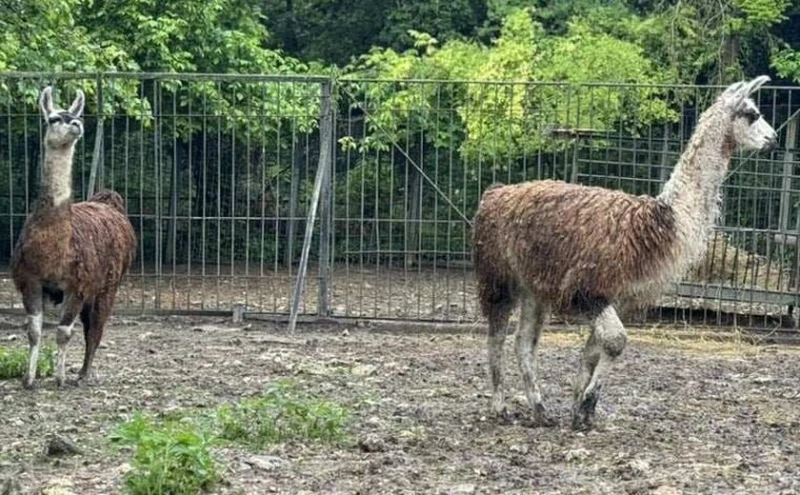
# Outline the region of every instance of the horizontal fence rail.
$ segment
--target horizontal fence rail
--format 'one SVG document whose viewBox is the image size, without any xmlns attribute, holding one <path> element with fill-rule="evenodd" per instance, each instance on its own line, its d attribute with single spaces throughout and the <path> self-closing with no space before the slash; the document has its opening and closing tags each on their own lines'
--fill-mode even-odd
<svg viewBox="0 0 800 495">
<path fill-rule="evenodd" d="M 313 315 L 470 322 L 479 320 L 471 263 L 470 228 L 481 194 L 491 184 L 550 178 L 650 195 L 658 195 L 703 112 L 720 92 L 718 87 L 444 81 L 332 80 L 324 77 L 181 74 L 76 74 L 0 73 L 0 230 L 8 234 L 0 238 L 0 309 L 21 308 L 8 271 L 13 245 L 39 191 L 43 123 L 35 102 L 41 87 L 54 83 L 56 101 L 66 107 L 79 87 L 86 92 L 85 135 L 79 143 L 73 171 L 74 200 L 83 200 L 102 187 L 121 193 L 139 238 L 138 257 L 120 292 L 116 309 L 134 311 L 230 311 L 241 304 L 249 312 L 289 314 L 317 169 L 328 167 L 316 215 L 299 313 Z M 709 243 L 708 255 L 647 314 L 631 316 L 664 322 L 721 324 L 736 315 L 758 325 L 780 325 L 797 307 L 800 224 L 797 166 L 797 118 L 800 94 L 793 87 L 763 87 L 754 97 L 765 118 L 779 131 L 780 147 L 771 153 L 739 153 L 734 159 L 723 192 L 722 221 Z M 323 107 L 331 109 L 331 124 L 321 127 Z"/>
</svg>

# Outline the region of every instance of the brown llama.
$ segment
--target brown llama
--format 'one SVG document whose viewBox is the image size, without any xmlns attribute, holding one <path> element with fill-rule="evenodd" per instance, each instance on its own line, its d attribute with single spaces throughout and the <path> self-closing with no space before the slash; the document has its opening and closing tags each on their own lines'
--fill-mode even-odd
<svg viewBox="0 0 800 495">
<path fill-rule="evenodd" d="M 514 344 L 534 424 L 549 426 L 556 423 L 546 413 L 536 375 L 535 355 L 544 320 L 552 313 L 588 318 L 592 331 L 584 349 L 574 391 L 572 427 L 577 430 L 592 428 L 604 371 L 624 350 L 627 337 L 614 306 L 622 304 L 643 304 L 651 300 L 684 274 L 690 265 L 704 255 L 707 239 L 719 215 L 722 185 L 735 149 L 769 150 L 777 146 L 777 133 L 764 119 L 749 96 L 770 79 L 765 75 L 748 82 L 730 85 L 701 116 L 695 132 L 661 193 L 656 197 L 630 195 L 623 192 L 550 180 L 490 187 L 484 192 L 474 221 L 473 252 L 481 311 L 489 322 L 488 349 L 493 412 L 503 418 L 507 413 L 503 391 L 503 348 L 509 316 L 517 302 L 520 306 L 520 317 Z"/>
<path fill-rule="evenodd" d="M 45 298 L 62 305 L 57 330 L 57 347 L 56 382 L 59 387 L 65 383 L 66 350 L 78 315 L 83 325 L 85 344 L 84 361 L 76 383 L 93 378 L 92 363 L 106 323 L 111 313 L 121 280 L 133 261 L 137 242 L 133 228 L 126 214 L 124 200 L 114 191 L 100 191 L 87 201 L 73 203 L 71 186 L 73 157 L 76 144 L 83 134 L 82 114 L 84 107 L 84 95 L 80 90 L 68 110 L 54 107 L 52 97 L 52 87 L 46 87 L 40 95 L 39 106 L 46 123 L 41 189 L 36 203 L 23 228 L 14 250 L 11 267 L 13 281 L 22 298 L 25 311 L 28 317 L 29 361 L 22 383 L 25 388 L 32 388 L 35 380 L 42 332 L 43 308 Z"/>
</svg>

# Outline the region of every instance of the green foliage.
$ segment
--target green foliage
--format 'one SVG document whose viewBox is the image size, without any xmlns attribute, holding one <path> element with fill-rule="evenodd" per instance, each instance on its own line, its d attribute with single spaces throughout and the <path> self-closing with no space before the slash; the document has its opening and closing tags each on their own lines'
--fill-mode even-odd
<svg viewBox="0 0 800 495">
<path fill-rule="evenodd" d="M 210 449 L 214 440 L 204 430 L 191 422 L 168 420 L 160 424 L 137 413 L 131 420 L 119 426 L 111 435 L 111 440 L 121 445 L 132 446 L 134 450 L 132 468 L 124 477 L 126 492 L 132 495 L 147 495 L 196 493 L 210 489 L 221 480 L 220 468 Z"/>
<path fill-rule="evenodd" d="M 725 83 L 747 76 L 752 76 L 753 68 L 760 67 L 760 61 L 756 55 L 762 46 L 772 46 L 777 40 L 769 30 L 786 19 L 785 14 L 791 3 L 787 0 L 725 0 L 721 1 L 701 0 L 690 0 L 674 3 L 665 3 L 648 14 L 634 31 L 653 58 L 673 73 L 677 80 L 692 83 L 704 80 Z"/>
<path fill-rule="evenodd" d="M 343 430 L 348 420 L 348 412 L 344 407 L 312 396 L 301 391 L 290 380 L 279 380 L 270 385 L 262 396 L 219 407 L 210 415 L 187 415 L 175 413 L 160 420 L 137 413 L 129 420 L 117 426 L 111 434 L 110 440 L 121 448 L 131 448 L 133 452 L 132 468 L 124 477 L 126 492 L 132 495 L 181 494 L 208 491 L 221 482 L 223 468 L 212 452 L 213 447 L 227 443 L 238 443 L 253 448 L 260 448 L 272 444 L 293 441 L 313 441 L 332 442 L 343 438 Z"/>
<path fill-rule="evenodd" d="M 28 350 L 21 348 L 0 347 L 0 379 L 17 379 L 22 377 L 27 370 L 28 356 Z M 37 364 L 37 376 L 41 377 L 53 376 L 56 354 L 56 348 L 51 344 L 41 346 L 39 358 Z"/>
<path fill-rule="evenodd" d="M 772 67 L 776 70 L 780 77 L 794 80 L 796 82 L 800 82 L 800 52 L 793 50 L 790 48 L 782 48 L 784 49 L 777 50 L 772 59 Z"/>
<path fill-rule="evenodd" d="M 625 41 L 596 30 L 588 20 L 577 19 L 570 23 L 567 35 L 562 37 L 548 36 L 541 25 L 533 20 L 529 11 L 520 9 L 507 16 L 499 37 L 491 48 L 460 42 L 450 42 L 438 49 L 436 40 L 416 33 L 417 47 L 402 54 L 389 50 L 375 50 L 352 68 L 353 74 L 391 79 L 469 79 L 481 81 L 504 81 L 510 84 L 471 84 L 448 91 L 447 86 L 418 83 L 390 85 L 354 84 L 345 88 L 351 94 L 363 93 L 364 97 L 352 99 L 367 102 L 369 134 L 355 141 L 363 148 L 387 151 L 393 142 L 402 142 L 404 136 L 422 134 L 426 142 L 438 147 L 452 146 L 459 132 L 453 132 L 453 126 L 464 129 L 465 135 L 460 147 L 464 159 L 473 162 L 480 156 L 502 161 L 515 158 L 527 151 L 554 149 L 564 146 L 564 142 L 551 140 L 542 130 L 549 125 L 579 127 L 583 125 L 600 131 L 613 128 L 621 122 L 633 133 L 654 122 L 674 121 L 678 113 L 668 107 L 654 83 L 669 82 L 669 76 L 646 57 L 644 48 L 632 41 Z M 615 88 L 591 88 L 591 82 L 641 83 L 641 87 L 623 93 Z M 457 108 L 458 121 L 441 108 Z M 524 84 L 525 81 L 542 81 L 546 84 Z M 559 85 L 548 85 L 548 81 L 559 81 Z"/>
<path fill-rule="evenodd" d="M 306 64 L 264 47 L 269 35 L 261 21 L 260 3 L 254 1 L 222 0 L 184 0 L 168 2 L 114 0 L 96 1 L 76 0 L 39 2 L 20 0 L 16 8 L 0 11 L 0 70 L 74 72 L 125 72 L 129 71 L 270 74 L 296 74 L 319 69 L 317 64 Z M 250 83 L 215 81 L 189 82 L 177 80 L 143 81 L 116 78 L 102 81 L 105 91 L 102 111 L 107 115 L 119 113 L 147 121 L 152 117 L 155 96 L 171 105 L 170 114 L 187 115 L 191 106 L 222 118 L 211 124 L 221 126 L 225 131 L 250 132 L 255 138 L 270 137 L 278 121 L 292 114 L 301 130 L 313 129 L 318 111 L 319 85 L 282 85 L 275 82 Z M 0 80 L 0 107 L 35 107 L 40 87 L 52 81 L 16 79 L 7 81 Z M 98 79 L 89 77 L 82 80 L 65 80 L 58 86 L 71 101 L 77 88 L 83 89 L 87 96 L 87 113 L 97 112 Z M 173 123 L 180 135 L 185 137 L 200 124 L 187 118 Z M 63 42 L 65 33 L 69 33 L 69 43 Z"/>
<path fill-rule="evenodd" d="M 343 438 L 343 430 L 348 420 L 348 412 L 337 404 L 313 397 L 300 391 L 289 381 L 277 381 L 269 386 L 262 396 L 243 400 L 238 403 L 222 406 L 217 413 L 217 420 L 220 429 L 219 438 L 244 444 L 257 449 L 262 448 L 267 445 L 292 441 L 318 441 L 331 442 Z"/>
<path fill-rule="evenodd" d="M 369 51 L 372 47 L 377 46 L 402 51 L 411 47 L 415 41 L 411 31 L 426 32 L 443 41 L 474 36 L 485 20 L 487 7 L 485 0 L 454 0 L 447 2 L 432 2 L 425 0 L 408 0 L 401 2 L 386 0 L 331 2 L 327 0 L 265 0 L 264 5 L 265 22 L 272 35 L 272 45 L 304 60 L 317 60 L 330 64 L 344 66 L 354 58 Z"/>
</svg>

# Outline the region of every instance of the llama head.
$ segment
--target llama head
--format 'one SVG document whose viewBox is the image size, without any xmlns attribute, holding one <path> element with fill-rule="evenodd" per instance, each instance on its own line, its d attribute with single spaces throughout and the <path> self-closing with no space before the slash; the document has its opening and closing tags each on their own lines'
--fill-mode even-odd
<svg viewBox="0 0 800 495">
<path fill-rule="evenodd" d="M 751 94 L 758 90 L 761 86 L 770 80 L 769 76 L 762 75 L 748 82 L 741 81 L 731 85 L 723 92 L 719 98 L 731 119 L 731 136 L 735 145 L 745 149 L 770 151 L 777 146 L 777 133 L 769 123 L 764 119 L 754 101 L 750 98 Z"/>
<path fill-rule="evenodd" d="M 83 123 L 81 118 L 84 108 L 85 97 L 82 91 L 78 89 L 76 97 L 67 111 L 53 105 L 52 87 L 48 86 L 42 92 L 39 99 L 39 106 L 46 124 L 45 143 L 49 148 L 57 149 L 72 146 L 83 136 Z"/>
</svg>

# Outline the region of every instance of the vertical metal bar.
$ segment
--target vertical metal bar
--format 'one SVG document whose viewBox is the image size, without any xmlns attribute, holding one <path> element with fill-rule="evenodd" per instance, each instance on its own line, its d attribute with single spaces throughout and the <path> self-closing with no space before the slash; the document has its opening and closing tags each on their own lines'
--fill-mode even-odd
<svg viewBox="0 0 800 495">
<path fill-rule="evenodd" d="M 6 112 L 7 138 L 6 147 L 8 159 L 8 166 L 9 200 L 8 218 L 9 224 L 9 238 L 10 242 L 9 259 L 13 256 L 14 248 L 16 241 L 14 223 L 15 223 L 14 178 L 14 156 L 12 142 L 12 125 L 13 125 L 11 113 L 11 99 L 9 99 L 6 106 Z M 13 298 L 11 303 L 13 306 Z"/>
<path fill-rule="evenodd" d="M 222 253 L 222 183 L 223 179 L 222 170 L 222 161 L 223 119 L 224 116 L 220 108 L 217 113 L 216 159 L 217 163 L 216 178 L 216 194 L 215 198 L 216 206 L 216 224 L 217 228 L 216 257 L 215 284 L 216 308 L 220 308 L 220 288 Z M 222 84 L 218 81 L 217 86 L 217 92 L 220 98 L 223 98 Z"/>
<path fill-rule="evenodd" d="M 245 163 L 246 174 L 245 189 L 245 234 L 244 238 L 245 260 L 244 303 L 246 309 L 250 300 L 250 250 L 251 218 L 251 171 L 252 167 L 251 158 L 252 154 L 251 143 L 251 124 L 256 117 L 253 113 L 252 96 L 253 91 L 251 85 L 247 85 L 247 108 L 246 112 L 247 118 L 246 124 Z M 231 302 L 236 305 L 236 300 Z M 277 245 L 276 247 L 276 257 L 277 255 Z"/>
<path fill-rule="evenodd" d="M 295 329 L 300 299 L 303 292 L 309 254 L 313 232 L 313 227 L 315 220 L 321 192 L 330 164 L 332 118 L 331 105 L 331 82 L 321 83 L 321 104 L 322 110 L 320 120 L 320 156 L 306 227 L 299 269 L 292 301 L 289 325 L 289 330 L 292 334 Z"/>
<path fill-rule="evenodd" d="M 261 154 L 260 175 L 260 194 L 261 198 L 260 207 L 260 240 L 259 263 L 259 277 L 263 280 L 265 276 L 266 236 L 266 196 L 267 186 L 266 146 L 267 140 L 261 137 L 260 156 Z M 268 105 L 267 94 L 267 84 L 261 86 L 260 97 L 260 105 Z M 260 112 L 259 119 L 263 119 L 260 125 L 264 128 L 268 128 L 268 116 Z M 259 306 L 264 310 L 263 290 L 259 290 Z M 275 301 L 277 294 L 273 294 L 273 312 L 277 304 Z M 277 275 L 274 271 L 272 275 Z M 263 281 L 260 285 L 264 286 Z"/>
<path fill-rule="evenodd" d="M 146 276 L 145 253 L 145 245 L 144 238 L 146 235 L 145 229 L 144 198 L 144 180 L 146 163 L 145 160 L 145 129 L 144 122 L 147 116 L 143 113 L 139 115 L 140 119 L 138 128 L 139 130 L 139 150 L 138 154 L 139 158 L 139 199 L 138 203 L 139 221 L 139 230 L 143 242 L 139 242 L 140 278 L 140 286 L 142 290 L 141 309 L 143 313 L 145 309 L 146 289 L 145 291 L 147 280 Z M 144 100 L 146 91 L 145 83 L 141 82 L 139 99 Z M 155 114 L 154 106 L 151 111 L 154 118 Z"/>
<path fill-rule="evenodd" d="M 231 121 L 230 152 L 230 160 L 231 164 L 230 175 L 230 197 L 228 211 L 230 218 L 230 257 L 229 282 L 232 287 L 236 280 L 235 274 L 236 264 L 236 214 L 238 210 L 236 196 L 236 180 L 237 166 L 236 153 L 237 135 L 236 137 L 237 126 L 235 121 L 230 115 Z M 239 86 L 236 82 L 231 85 L 231 96 L 233 111 L 237 111 L 237 103 L 239 100 L 238 88 Z M 228 304 L 233 304 L 235 301 L 229 301 Z"/>
<path fill-rule="evenodd" d="M 186 279 L 187 287 L 193 290 L 186 290 L 186 308 L 192 310 L 192 296 L 194 292 L 194 286 L 192 282 L 192 261 L 194 256 L 193 249 L 193 224 L 194 218 L 193 187 L 195 184 L 193 164 L 194 148 L 194 116 L 192 104 L 193 100 L 193 96 L 191 91 L 192 85 L 191 82 L 188 86 L 187 105 L 187 118 L 189 130 L 186 139 L 188 144 L 187 157 L 187 213 L 186 274 Z"/>
<path fill-rule="evenodd" d="M 332 93 L 331 124 L 331 150 L 330 165 L 327 172 L 330 191 L 329 197 L 330 215 L 330 256 L 328 257 L 327 292 L 328 296 L 326 302 L 327 314 L 331 314 L 331 306 L 335 293 L 335 280 L 336 272 L 334 268 L 334 264 L 336 259 L 336 224 L 337 220 L 336 213 L 336 197 L 337 191 L 335 181 L 336 177 L 338 130 L 338 101 L 339 97 L 338 86 L 334 85 L 337 81 L 333 80 L 331 89 Z"/>
<path fill-rule="evenodd" d="M 206 283 L 207 273 L 206 269 L 207 257 L 207 234 L 208 226 L 207 224 L 208 194 L 208 106 L 207 91 L 203 91 L 202 104 L 202 116 L 203 120 L 202 131 L 202 187 L 201 192 L 202 196 L 201 203 L 201 274 L 201 309 L 205 309 L 206 305 Z"/>
<path fill-rule="evenodd" d="M 280 241 L 280 187 L 281 181 L 280 174 L 275 174 L 274 203 L 274 220 L 273 225 L 274 235 L 272 241 L 272 257 L 273 273 L 279 273 L 280 265 L 279 249 Z M 277 90 L 275 98 L 276 106 L 275 115 L 277 116 L 276 123 L 275 155 L 279 170 L 281 163 L 281 145 L 282 123 L 283 118 L 281 105 L 283 100 L 281 93 L 281 84 L 277 83 Z"/>
<path fill-rule="evenodd" d="M 292 130 L 292 155 L 290 160 L 291 176 L 289 206 L 289 216 L 287 230 L 287 248 L 285 252 L 285 264 L 290 271 L 294 258 L 294 244 L 296 233 L 298 207 L 299 189 L 301 165 L 297 160 L 297 149 L 299 145 L 298 138 L 296 132 L 296 121 L 293 121 Z"/>
<path fill-rule="evenodd" d="M 153 128 L 153 156 L 155 171 L 155 259 L 155 309 L 161 309 L 162 256 L 162 207 L 161 203 L 162 197 L 162 179 L 161 132 L 163 112 L 161 106 L 161 86 L 158 80 L 153 80 L 153 107 L 155 120 Z"/>
</svg>

